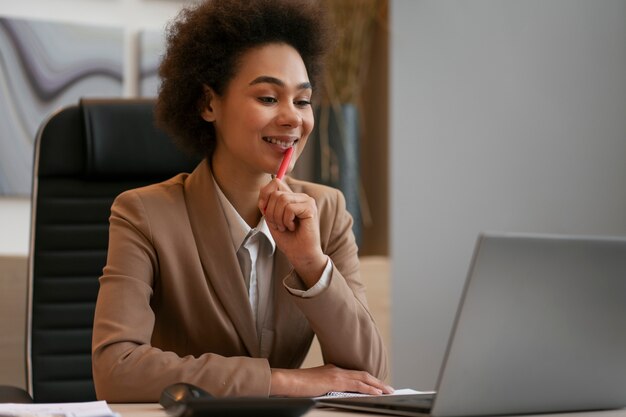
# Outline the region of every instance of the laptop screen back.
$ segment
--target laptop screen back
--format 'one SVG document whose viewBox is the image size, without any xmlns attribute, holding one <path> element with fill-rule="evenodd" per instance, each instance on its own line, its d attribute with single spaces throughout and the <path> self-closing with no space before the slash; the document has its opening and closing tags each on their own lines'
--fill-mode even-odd
<svg viewBox="0 0 626 417">
<path fill-rule="evenodd" d="M 626 240 L 615 238 L 595 238 L 518 235 L 484 235 L 479 238 L 437 387 L 437 395 L 432 414 L 438 416 L 503 414 L 617 408 L 626 404 Z"/>
</svg>

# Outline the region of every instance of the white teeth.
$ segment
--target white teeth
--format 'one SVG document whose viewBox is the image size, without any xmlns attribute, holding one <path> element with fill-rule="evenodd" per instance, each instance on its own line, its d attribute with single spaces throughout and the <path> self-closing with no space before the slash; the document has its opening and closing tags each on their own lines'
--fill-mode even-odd
<svg viewBox="0 0 626 417">
<path fill-rule="evenodd" d="M 273 137 L 264 137 L 263 139 L 267 142 L 274 144 L 276 144 L 284 147 L 288 147 L 292 145 L 294 143 L 291 141 L 287 142 L 281 141 Z"/>
</svg>

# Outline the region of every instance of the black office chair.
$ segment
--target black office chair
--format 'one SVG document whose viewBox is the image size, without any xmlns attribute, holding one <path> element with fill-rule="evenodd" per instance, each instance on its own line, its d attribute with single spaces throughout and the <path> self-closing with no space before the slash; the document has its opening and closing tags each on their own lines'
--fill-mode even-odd
<svg viewBox="0 0 626 417">
<path fill-rule="evenodd" d="M 181 172 L 191 172 L 200 161 L 179 151 L 164 133 L 155 128 L 153 118 L 154 100 L 107 99 L 103 100 L 84 100 L 53 115 L 40 129 L 36 143 L 32 203 L 32 219 L 29 276 L 29 316 L 27 334 L 27 373 L 28 389 L 35 402 L 89 401 L 95 399 L 91 365 L 91 342 L 93 318 L 99 277 L 105 264 L 108 244 L 108 219 L 113 198 L 125 190 L 161 181 Z"/>
</svg>

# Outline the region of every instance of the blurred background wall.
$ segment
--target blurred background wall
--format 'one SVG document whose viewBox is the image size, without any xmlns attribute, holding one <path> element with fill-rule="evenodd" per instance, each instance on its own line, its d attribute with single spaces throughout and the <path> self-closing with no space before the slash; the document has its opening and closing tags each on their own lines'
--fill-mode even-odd
<svg viewBox="0 0 626 417">
<path fill-rule="evenodd" d="M 472 0 L 395 0 L 391 3 L 390 82 L 390 188 L 393 377 L 395 385 L 427 389 L 434 387 L 477 234 L 485 230 L 579 234 L 626 235 L 626 59 L 626 2 L 619 0 Z"/>
</svg>

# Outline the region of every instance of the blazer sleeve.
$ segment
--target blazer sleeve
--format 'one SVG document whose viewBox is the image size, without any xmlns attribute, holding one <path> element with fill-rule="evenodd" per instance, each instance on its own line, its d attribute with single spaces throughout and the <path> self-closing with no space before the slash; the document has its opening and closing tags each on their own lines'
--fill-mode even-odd
<svg viewBox="0 0 626 417">
<path fill-rule="evenodd" d="M 154 246 L 150 222 L 140 195 L 133 191 L 121 194 L 114 203 L 111 210 L 107 264 L 100 279 L 100 288 L 97 301 L 93 328 L 92 355 L 93 377 L 98 398 L 113 402 L 156 402 L 165 386 L 177 382 L 189 382 L 203 388 L 216 396 L 236 395 L 269 396 L 271 373 L 267 359 L 240 356 L 226 357 L 210 353 L 195 357 L 190 355 L 182 357 L 173 352 L 164 351 L 151 345 L 151 338 L 155 321 L 155 315 L 150 303 L 155 279 L 159 274 L 159 258 Z"/>
<path fill-rule="evenodd" d="M 329 256 L 334 265 L 329 286 L 322 293 L 310 298 L 293 296 L 293 300 L 307 318 L 319 341 L 325 363 L 330 363 L 342 368 L 366 371 L 380 379 L 385 379 L 388 375 L 388 366 L 385 346 L 375 322 L 368 309 L 365 287 L 360 279 L 358 250 L 352 230 L 352 218 L 346 209 L 345 199 L 340 191 L 333 189 L 333 193 L 318 201 L 322 245 L 325 254 Z M 284 285 L 289 288 L 304 289 L 303 281 L 293 271 L 284 281 Z"/>
</svg>

